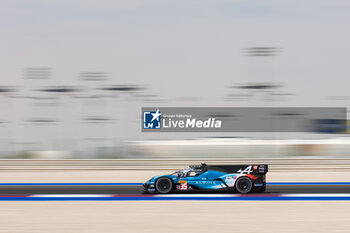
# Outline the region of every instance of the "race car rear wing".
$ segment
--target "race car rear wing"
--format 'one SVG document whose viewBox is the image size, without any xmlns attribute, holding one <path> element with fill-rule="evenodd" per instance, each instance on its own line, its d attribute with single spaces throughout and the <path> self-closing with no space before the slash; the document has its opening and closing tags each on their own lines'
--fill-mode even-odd
<svg viewBox="0 0 350 233">
<path fill-rule="evenodd" d="M 268 171 L 268 165 L 266 164 L 262 164 L 242 165 L 210 165 L 202 164 L 202 168 L 208 170 L 212 170 L 221 171 L 227 173 L 232 173 L 251 174 L 266 174 Z"/>
</svg>

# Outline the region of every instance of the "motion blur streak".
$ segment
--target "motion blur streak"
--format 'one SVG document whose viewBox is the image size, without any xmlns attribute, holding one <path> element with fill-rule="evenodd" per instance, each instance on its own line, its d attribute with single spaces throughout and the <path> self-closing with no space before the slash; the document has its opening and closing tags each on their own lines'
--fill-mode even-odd
<svg viewBox="0 0 350 233">
<path fill-rule="evenodd" d="M 0 186 L 135 186 L 142 185 L 142 183 L 0 183 Z M 265 184 L 270 185 L 350 185 L 350 182 L 268 182 Z"/>
<path fill-rule="evenodd" d="M 94 201 L 72 201 L 64 202 L 60 201 L 38 202 L 33 201 L 15 202 L 5 202 L 0 203 L 1 207 L 0 216 L 1 227 L 0 232 L 4 233 L 11 232 L 24 232 L 28 233 L 49 232 L 55 233 L 68 232 L 74 233 L 119 232 L 131 233 L 144 232 L 162 233 L 167 232 L 173 233 L 182 232 L 200 232 L 209 233 L 214 231 L 227 232 L 246 232 L 255 232 L 268 233 L 275 232 L 292 233 L 299 232 L 303 233 L 316 232 L 320 233 L 339 232 L 347 232 L 350 227 L 349 216 L 350 201 L 295 201 L 291 202 L 285 201 L 241 201 L 147 201 L 127 202 L 119 201 L 114 202 Z M 177 227 L 168 227 L 175 223 Z M 150 230 L 150 226 L 156 226 Z M 247 225 L 251 230 L 247 231 Z"/>
<path fill-rule="evenodd" d="M 178 0 L 174 1 L 146 0 L 0 0 L 0 26 L 1 30 L 0 63 L 0 233 L 197 233 L 229 232 L 242 233 L 348 233 L 350 228 L 350 118 L 339 121 L 338 116 L 323 118 L 318 115 L 309 119 L 303 112 L 290 109 L 266 116 L 260 125 L 274 127 L 278 125 L 300 128 L 312 126 L 312 132 L 273 132 L 142 133 L 141 126 L 144 121 L 141 116 L 142 108 L 188 107 L 259 108 L 345 108 L 349 111 L 350 0 L 279 1 L 275 0 Z M 216 193 L 199 196 L 140 196 L 140 184 L 157 175 L 166 174 L 202 162 L 209 164 L 268 164 L 267 189 L 264 195 L 220 196 Z M 211 110 L 205 115 L 209 118 L 223 118 L 229 122 L 235 122 L 241 115 Z M 299 125 L 305 119 L 310 123 Z M 347 126 L 339 130 L 340 125 Z"/>
<path fill-rule="evenodd" d="M 266 194 L 256 195 L 232 195 L 226 194 L 219 195 L 215 194 L 193 195 L 183 195 L 179 194 L 165 195 L 112 195 L 90 194 L 52 194 L 48 195 L 39 195 L 17 196 L 6 195 L 4 196 L 0 195 L 0 201 L 178 201 L 182 200 L 193 201 L 350 201 L 350 194 L 295 194 L 273 195 Z"/>
</svg>

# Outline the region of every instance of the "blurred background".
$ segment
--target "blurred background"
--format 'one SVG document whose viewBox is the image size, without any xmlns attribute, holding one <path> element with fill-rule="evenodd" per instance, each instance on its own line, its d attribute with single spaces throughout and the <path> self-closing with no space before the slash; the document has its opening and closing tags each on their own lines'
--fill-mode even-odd
<svg viewBox="0 0 350 233">
<path fill-rule="evenodd" d="M 350 107 L 349 84 L 350 18 L 348 1 L 253 1 L 161 1 L 157 0 L 143 1 L 80 1 L 1 0 L 0 5 L 1 42 L 0 47 L 0 159 L 97 159 L 120 158 L 127 159 L 252 158 L 347 158 L 350 154 L 350 139 L 347 132 L 328 131 L 309 133 L 141 133 L 141 107 Z M 296 118 L 298 114 L 291 113 L 280 117 Z"/>
</svg>

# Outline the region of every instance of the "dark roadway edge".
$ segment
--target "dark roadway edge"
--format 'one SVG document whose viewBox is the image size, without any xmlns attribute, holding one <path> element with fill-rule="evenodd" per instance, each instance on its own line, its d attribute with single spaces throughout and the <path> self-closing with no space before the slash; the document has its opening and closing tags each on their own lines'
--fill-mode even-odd
<svg viewBox="0 0 350 233">
<path fill-rule="evenodd" d="M 72 185 L 47 185 L 43 186 L 39 185 L 22 186 L 22 185 L 17 186 L 11 185 L 0 185 L 0 195 L 21 195 L 44 194 L 110 194 L 119 195 L 117 194 L 130 195 L 141 194 L 141 185 L 80 185 L 76 186 Z M 288 185 L 282 184 L 273 184 L 275 185 L 268 184 L 265 194 L 302 194 L 311 193 L 309 194 L 335 193 L 350 194 L 350 184 L 315 184 L 311 185 L 301 184 L 292 184 Z M 191 191 L 186 193 L 221 193 L 223 192 L 217 191 Z M 227 191 L 223 193 L 235 193 L 233 192 L 227 192 Z"/>
<path fill-rule="evenodd" d="M 123 182 L 115 183 L 96 183 L 89 182 L 91 183 L 0 183 L 0 186 L 110 186 L 108 185 L 115 186 L 125 186 L 142 185 L 142 183 Z M 350 182 L 267 182 L 267 185 L 350 185 Z"/>
</svg>

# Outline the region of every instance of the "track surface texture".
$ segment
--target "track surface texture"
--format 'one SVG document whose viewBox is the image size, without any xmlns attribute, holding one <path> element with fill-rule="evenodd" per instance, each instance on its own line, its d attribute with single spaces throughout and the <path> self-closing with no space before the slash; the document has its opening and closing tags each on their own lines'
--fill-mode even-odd
<svg viewBox="0 0 350 233">
<path fill-rule="evenodd" d="M 46 186 L 38 185 L 23 185 L 19 186 L 11 185 L 0 185 L 0 195 L 6 195 L 10 194 L 17 195 L 44 194 L 119 194 L 130 195 L 141 194 L 141 185 L 44 185 Z M 350 184 L 304 184 L 299 184 L 279 185 L 276 184 L 272 185 L 267 185 L 267 188 L 265 194 L 292 194 L 315 193 L 350 193 Z M 186 193 L 190 194 L 207 193 L 223 193 L 216 191 L 191 191 Z M 228 193 L 227 191 L 224 193 Z"/>
</svg>

